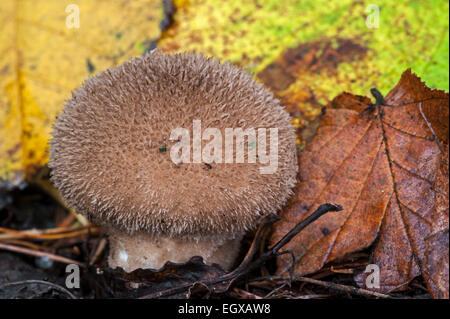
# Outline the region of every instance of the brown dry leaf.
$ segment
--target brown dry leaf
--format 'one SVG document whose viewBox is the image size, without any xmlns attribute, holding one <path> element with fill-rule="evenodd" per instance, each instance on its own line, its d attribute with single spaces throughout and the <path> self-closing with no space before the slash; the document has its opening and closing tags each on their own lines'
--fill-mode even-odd
<svg viewBox="0 0 450 319">
<path fill-rule="evenodd" d="M 449 93 L 428 88 L 408 69 L 402 76 L 396 87 L 386 96 L 384 105 L 374 107 L 369 98 L 345 93 L 338 96 L 329 104 L 313 140 L 299 155 L 300 171 L 296 194 L 281 215 L 283 220 L 276 225 L 272 241 L 276 242 L 296 224 L 325 202 L 337 203 L 345 207 L 343 212 L 326 215 L 303 231 L 285 247 L 296 255 L 295 275 L 304 275 L 318 271 L 326 263 L 358 250 L 368 247 L 378 238 L 371 261 L 380 267 L 380 291 L 388 291 L 405 285 L 418 275 L 422 274 L 433 297 L 448 297 L 448 132 Z M 290 267 L 290 258 L 286 255 L 278 260 L 279 272 L 284 272 Z M 438 137 L 439 143 L 435 140 L 434 135 Z"/>
</svg>

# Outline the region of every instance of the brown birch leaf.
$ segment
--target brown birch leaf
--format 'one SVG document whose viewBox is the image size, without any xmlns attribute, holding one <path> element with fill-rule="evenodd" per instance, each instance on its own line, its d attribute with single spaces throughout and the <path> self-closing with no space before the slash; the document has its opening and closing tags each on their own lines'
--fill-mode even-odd
<svg viewBox="0 0 450 319">
<path fill-rule="evenodd" d="M 381 105 L 373 105 L 369 98 L 346 93 L 340 94 L 328 106 L 313 140 L 299 155 L 299 180 L 294 197 L 281 215 L 282 221 L 276 224 L 272 239 L 275 243 L 290 229 L 316 209 L 318 205 L 327 202 L 337 203 L 345 207 L 343 212 L 322 217 L 292 240 L 287 246 L 295 255 L 295 275 L 304 275 L 318 271 L 327 263 L 349 253 L 369 247 L 376 240 L 371 262 L 380 266 L 380 291 L 387 291 L 401 287 L 408 283 L 415 277 L 422 274 L 432 295 L 436 297 L 448 297 L 448 151 L 448 130 L 449 98 L 448 93 L 428 88 L 408 69 L 403 74 L 397 86 L 389 92 Z M 291 265 L 289 255 L 284 255 L 278 259 L 278 271 L 283 274 Z"/>
</svg>

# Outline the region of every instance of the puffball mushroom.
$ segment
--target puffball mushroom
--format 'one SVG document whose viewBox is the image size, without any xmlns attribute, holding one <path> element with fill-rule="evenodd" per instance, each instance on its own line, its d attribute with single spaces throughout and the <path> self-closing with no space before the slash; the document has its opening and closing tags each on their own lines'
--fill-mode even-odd
<svg viewBox="0 0 450 319">
<path fill-rule="evenodd" d="M 95 224 L 103 226 L 109 237 L 110 245 L 109 265 L 113 268 L 120 267 L 129 272 L 139 268 L 160 268 L 167 261 L 186 262 L 193 256 L 202 256 L 207 264 L 217 263 L 227 269 L 232 266 L 239 251 L 241 240 L 245 232 L 256 227 L 264 215 L 277 212 L 287 200 L 296 181 L 297 168 L 295 134 L 289 116 L 276 98 L 250 75 L 236 67 L 198 54 L 164 54 L 157 50 L 109 69 L 85 80 L 82 86 L 74 91 L 54 124 L 50 146 L 51 179 L 69 205 L 85 215 Z M 278 143 L 277 166 L 274 173 L 262 174 L 260 168 L 266 166 L 258 161 L 262 145 L 252 161 L 250 150 L 254 145 L 245 142 L 245 163 L 231 163 L 218 159 L 212 162 L 195 160 L 195 146 L 188 144 L 190 162 L 173 161 L 171 157 L 171 148 L 181 141 L 171 138 L 171 132 L 177 128 L 187 128 L 192 139 L 194 123 L 200 123 L 202 129 L 217 128 L 224 136 L 226 128 L 278 128 Z M 205 147 L 209 141 L 204 135 L 200 145 Z M 231 148 L 234 157 L 241 143 Z M 217 153 L 226 153 L 224 145 Z"/>
</svg>

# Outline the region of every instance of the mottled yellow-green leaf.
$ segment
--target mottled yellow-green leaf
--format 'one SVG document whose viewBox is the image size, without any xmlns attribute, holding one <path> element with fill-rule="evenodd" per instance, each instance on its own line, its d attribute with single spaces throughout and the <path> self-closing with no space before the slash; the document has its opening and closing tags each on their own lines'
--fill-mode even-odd
<svg viewBox="0 0 450 319">
<path fill-rule="evenodd" d="M 371 87 L 376 87 L 384 94 L 397 82 L 403 70 L 410 68 L 422 78 L 430 87 L 449 90 L 448 47 L 449 5 L 447 0 L 419 1 L 397 0 L 364 1 L 352 0 L 283 0 L 251 1 L 190 0 L 176 3 L 179 8 L 175 16 L 175 24 L 164 36 L 158 45 L 167 51 L 197 51 L 231 61 L 252 71 L 281 98 L 293 115 L 297 126 L 301 127 L 320 113 L 320 109 L 334 96 L 343 91 L 348 91 L 368 96 Z M 366 19 L 373 11 L 366 11 L 372 2 L 379 6 L 379 28 L 369 28 L 366 24 Z M 301 113 L 296 115 L 295 109 Z"/>
<path fill-rule="evenodd" d="M 0 180 L 18 183 L 33 172 L 33 168 L 47 163 L 47 145 L 53 121 L 63 106 L 65 99 L 70 98 L 71 91 L 82 83 L 83 79 L 108 67 L 116 65 L 133 56 L 141 55 L 151 43 L 160 37 L 159 25 L 164 13 L 161 0 L 140 0 L 132 1 L 124 0 L 102 1 L 86 0 L 1 0 L 0 5 Z M 66 12 L 66 6 L 73 4 L 79 7 L 80 28 L 68 28 L 65 21 L 74 11 Z"/>
</svg>

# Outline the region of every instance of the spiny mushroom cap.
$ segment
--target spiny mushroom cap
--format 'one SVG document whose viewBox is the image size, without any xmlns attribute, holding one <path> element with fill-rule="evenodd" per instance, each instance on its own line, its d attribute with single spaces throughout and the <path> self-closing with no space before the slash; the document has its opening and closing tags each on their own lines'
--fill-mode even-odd
<svg viewBox="0 0 450 319">
<path fill-rule="evenodd" d="M 90 218 L 94 223 L 116 227 L 129 232 L 140 231 L 171 236 L 194 237 L 218 234 L 235 234 L 254 227 L 261 216 L 279 210 L 290 194 L 296 178 L 297 167 L 294 129 L 287 114 L 274 96 L 248 74 L 232 65 L 194 54 L 165 54 L 155 51 L 141 58 L 137 58 L 85 80 L 84 84 L 74 91 L 55 123 L 50 148 L 50 166 L 52 170 L 52 181 L 70 205 Z M 245 147 L 245 163 L 198 163 L 181 163 L 177 165 L 170 158 L 170 147 L 176 142 L 169 139 L 172 130 L 179 127 L 189 129 L 192 143 L 193 120 L 201 120 L 202 128 L 212 127 L 220 129 L 224 138 L 224 128 L 278 128 L 278 170 L 272 174 L 261 174 L 259 168 L 268 164 L 248 163 L 247 152 Z"/>
</svg>

